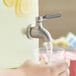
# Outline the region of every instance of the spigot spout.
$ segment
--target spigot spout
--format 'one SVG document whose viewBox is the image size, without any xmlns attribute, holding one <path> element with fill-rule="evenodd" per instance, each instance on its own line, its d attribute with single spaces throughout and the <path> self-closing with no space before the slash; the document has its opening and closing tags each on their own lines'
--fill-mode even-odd
<svg viewBox="0 0 76 76">
<path fill-rule="evenodd" d="M 42 37 L 46 40 L 44 41 L 51 42 L 52 40 L 52 38 L 50 34 L 47 29 L 46 29 L 43 27 L 41 21 L 39 24 L 37 21 L 37 26 L 31 28 L 31 29 L 30 33 L 33 38 L 40 38 Z"/>
</svg>

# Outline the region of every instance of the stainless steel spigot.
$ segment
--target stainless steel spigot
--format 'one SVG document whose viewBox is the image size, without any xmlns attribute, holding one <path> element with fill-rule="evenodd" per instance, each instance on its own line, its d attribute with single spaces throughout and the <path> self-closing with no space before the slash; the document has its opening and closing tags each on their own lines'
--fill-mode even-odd
<svg viewBox="0 0 76 76">
<path fill-rule="evenodd" d="M 45 29 L 42 24 L 42 21 L 45 20 L 56 18 L 61 17 L 62 14 L 60 13 L 53 13 L 55 14 L 50 14 L 43 16 L 36 17 L 36 26 L 32 27 L 33 26 L 29 25 L 26 32 L 25 29 L 23 30 L 24 34 L 26 34 L 28 38 L 32 38 L 30 37 L 35 38 L 42 38 L 40 37 L 46 38 L 44 39 L 48 42 L 51 42 L 52 40 L 51 34 L 48 32 L 49 31 Z"/>
</svg>

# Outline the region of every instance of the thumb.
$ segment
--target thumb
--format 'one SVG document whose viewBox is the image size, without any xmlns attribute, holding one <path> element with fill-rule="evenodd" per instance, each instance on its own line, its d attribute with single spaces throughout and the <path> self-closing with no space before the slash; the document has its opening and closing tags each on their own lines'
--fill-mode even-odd
<svg viewBox="0 0 76 76">
<path fill-rule="evenodd" d="M 34 63 L 35 65 L 34 61 L 30 60 L 26 60 L 28 61 L 23 62 L 20 66 L 19 68 L 23 68 L 32 66 Z"/>
</svg>

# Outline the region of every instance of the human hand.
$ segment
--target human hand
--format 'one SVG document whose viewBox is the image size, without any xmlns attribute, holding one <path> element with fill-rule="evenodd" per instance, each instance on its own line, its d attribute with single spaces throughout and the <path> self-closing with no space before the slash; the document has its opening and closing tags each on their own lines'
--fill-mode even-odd
<svg viewBox="0 0 76 76">
<path fill-rule="evenodd" d="M 65 62 L 65 61 L 62 63 L 60 63 L 56 65 L 51 66 L 39 64 L 35 64 L 34 62 L 28 61 L 26 62 L 18 68 L 21 70 L 23 71 L 21 72 L 24 72 L 26 76 L 69 76 L 67 69 L 68 69 L 68 63 Z"/>
<path fill-rule="evenodd" d="M 0 76 L 69 76 L 68 73 L 67 68 L 68 70 L 68 65 L 65 61 L 62 63 L 52 66 L 45 65 L 39 64 L 35 64 L 35 63 L 30 61 L 26 61 L 26 62 L 19 67 L 20 68 L 14 69 L 0 69 Z"/>
</svg>

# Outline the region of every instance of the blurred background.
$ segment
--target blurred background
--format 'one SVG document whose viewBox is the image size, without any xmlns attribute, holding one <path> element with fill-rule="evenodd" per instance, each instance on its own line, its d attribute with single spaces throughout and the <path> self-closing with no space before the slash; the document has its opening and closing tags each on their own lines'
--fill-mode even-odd
<svg viewBox="0 0 76 76">
<path fill-rule="evenodd" d="M 54 19 L 43 21 L 43 23 L 44 27 L 48 30 L 54 39 L 56 39 L 62 36 L 66 36 L 69 32 L 71 32 L 75 34 L 76 34 L 76 0 L 40 0 L 39 3 L 39 13 L 41 16 L 46 14 L 60 12 L 62 13 L 62 17 L 60 18 Z M 40 39 L 40 45 L 43 41 L 43 39 Z"/>
</svg>

